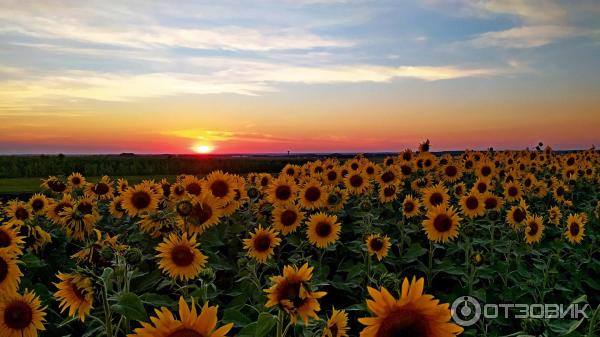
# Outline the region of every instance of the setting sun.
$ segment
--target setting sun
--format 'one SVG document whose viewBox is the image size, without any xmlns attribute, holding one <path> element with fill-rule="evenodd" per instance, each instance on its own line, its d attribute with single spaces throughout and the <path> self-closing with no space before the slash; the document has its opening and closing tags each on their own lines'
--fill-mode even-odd
<svg viewBox="0 0 600 337">
<path fill-rule="evenodd" d="M 194 152 L 198 153 L 203 154 L 211 153 L 214 149 L 214 147 L 209 145 L 197 145 L 192 148 Z"/>
</svg>

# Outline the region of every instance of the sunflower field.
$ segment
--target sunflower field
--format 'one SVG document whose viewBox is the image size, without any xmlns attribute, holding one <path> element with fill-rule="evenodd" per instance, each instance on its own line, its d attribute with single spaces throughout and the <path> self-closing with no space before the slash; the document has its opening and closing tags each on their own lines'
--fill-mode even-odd
<svg viewBox="0 0 600 337">
<path fill-rule="evenodd" d="M 408 150 L 375 162 L 360 155 L 345 161 L 333 158 L 286 166 L 277 174 L 255 172 L 243 176 L 216 170 L 202 177 L 182 173 L 175 180 L 152 180 L 130 185 L 127 180 L 105 176 L 91 183 L 80 173 L 43 179 L 44 192 L 25 200 L 10 200 L 1 205 L 0 246 L 0 337 L 70 336 L 209 337 L 293 337 L 359 337 L 546 336 L 596 336 L 600 331 L 600 173 L 600 154 L 595 149 L 557 154 L 550 147 L 519 151 L 465 151 L 456 155 L 430 153 L 428 140 L 413 151 Z M 585 316 L 548 318 L 532 315 L 489 318 L 484 316 L 469 326 L 460 326 L 452 302 L 467 295 L 482 303 L 585 305 Z"/>
</svg>

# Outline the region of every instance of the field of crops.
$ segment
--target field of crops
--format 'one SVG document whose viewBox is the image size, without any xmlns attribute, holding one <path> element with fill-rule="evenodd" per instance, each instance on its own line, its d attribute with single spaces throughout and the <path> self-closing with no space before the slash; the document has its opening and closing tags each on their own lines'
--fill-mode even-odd
<svg viewBox="0 0 600 337">
<path fill-rule="evenodd" d="M 526 151 L 486 152 L 466 151 L 458 155 L 433 155 L 426 141 L 415 151 L 408 150 L 375 162 L 360 155 L 346 160 L 333 158 L 308 162 L 302 165 L 288 164 L 277 174 L 258 172 L 240 175 L 218 170 L 201 177 L 189 175 L 131 183 L 114 173 L 89 181 L 80 173 L 44 178 L 43 191 L 26 200 L 10 200 L 1 205 L 0 250 L 0 337 L 69 336 L 220 337 L 226 336 L 427 337 L 476 336 L 595 336 L 600 330 L 600 173 L 600 154 L 594 150 L 557 154 L 549 147 Z M 482 316 L 473 324 L 458 323 L 468 312 L 452 310 L 453 301 L 468 295 L 483 304 L 577 304 L 586 308 L 584 317 L 552 317 L 533 315 Z"/>
</svg>

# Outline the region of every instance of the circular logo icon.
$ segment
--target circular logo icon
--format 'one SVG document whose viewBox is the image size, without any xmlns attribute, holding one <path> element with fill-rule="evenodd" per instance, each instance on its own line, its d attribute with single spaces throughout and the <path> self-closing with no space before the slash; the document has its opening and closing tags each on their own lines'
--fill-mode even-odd
<svg viewBox="0 0 600 337">
<path fill-rule="evenodd" d="M 452 315 L 453 320 L 459 325 L 465 327 L 470 326 L 474 324 L 478 321 L 481 316 L 481 306 L 478 301 L 474 298 L 470 296 L 463 296 L 458 298 L 453 302 L 451 307 Z"/>
</svg>

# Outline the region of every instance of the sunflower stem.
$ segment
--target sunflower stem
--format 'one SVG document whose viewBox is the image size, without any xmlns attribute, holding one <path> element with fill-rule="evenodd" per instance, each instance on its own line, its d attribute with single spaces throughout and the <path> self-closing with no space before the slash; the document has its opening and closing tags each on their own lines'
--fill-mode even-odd
<svg viewBox="0 0 600 337">
<path fill-rule="evenodd" d="M 280 310 L 278 311 L 277 324 L 277 332 L 276 337 L 283 337 L 283 326 L 284 314 L 282 310 Z"/>
<path fill-rule="evenodd" d="M 427 283 L 429 288 L 431 288 L 432 284 L 433 272 L 433 259 L 434 249 L 435 251 L 434 245 L 432 241 L 429 241 L 429 258 L 428 262 L 427 279 Z"/>
<path fill-rule="evenodd" d="M 103 284 L 102 289 L 102 296 L 103 308 L 105 316 L 105 324 L 106 336 L 109 337 L 113 337 L 112 326 L 112 318 L 110 310 L 108 303 L 108 296 L 107 291 L 106 284 Z"/>
</svg>

